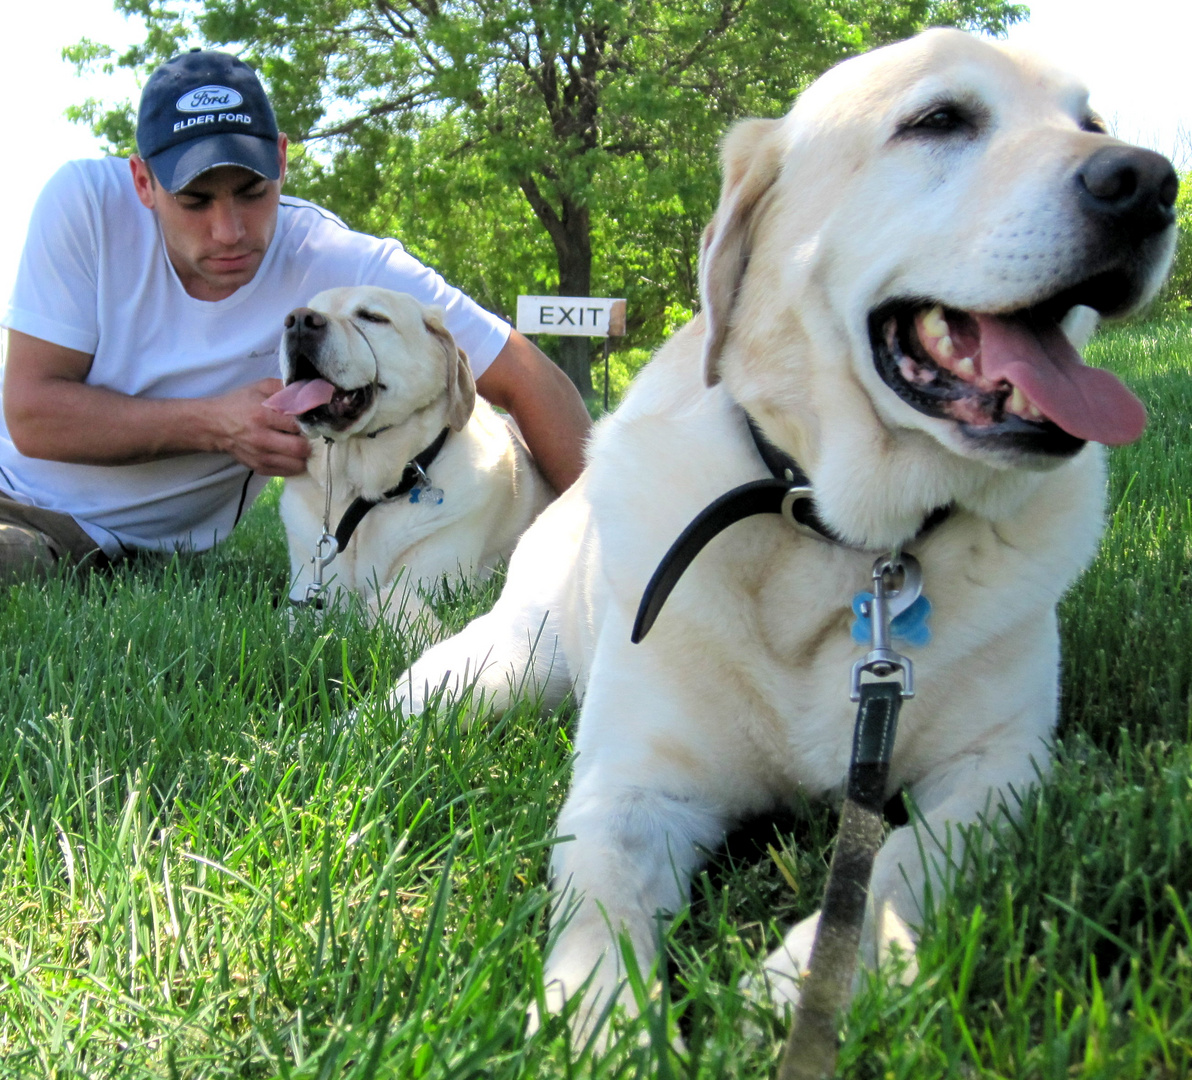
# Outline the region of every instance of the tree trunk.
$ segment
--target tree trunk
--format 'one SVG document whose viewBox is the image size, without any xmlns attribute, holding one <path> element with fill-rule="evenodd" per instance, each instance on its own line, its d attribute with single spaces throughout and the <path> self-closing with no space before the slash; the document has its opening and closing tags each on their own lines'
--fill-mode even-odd
<svg viewBox="0 0 1192 1080">
<path fill-rule="evenodd" d="M 590 338 L 565 336 L 559 338 L 557 362 L 575 385 L 585 399 L 591 398 L 595 394 L 591 373 L 591 363 L 592 347 Z M 559 295 L 587 295 L 585 294 L 562 294 Z"/>
<path fill-rule="evenodd" d="M 590 296 L 592 260 L 589 210 L 565 195 L 561 201 L 561 215 L 544 197 L 531 177 L 520 182 L 522 189 L 540 221 L 546 228 L 554 243 L 559 271 L 558 296 Z M 559 338 L 558 363 L 586 400 L 594 393 L 591 373 L 592 338 L 563 336 Z"/>
</svg>

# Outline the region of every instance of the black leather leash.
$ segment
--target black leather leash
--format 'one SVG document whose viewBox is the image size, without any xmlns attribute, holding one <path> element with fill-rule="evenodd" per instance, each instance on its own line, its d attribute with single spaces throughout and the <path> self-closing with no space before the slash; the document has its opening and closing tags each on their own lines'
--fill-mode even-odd
<svg viewBox="0 0 1192 1080">
<path fill-rule="evenodd" d="M 407 463 L 398 484 L 382 493 L 379 499 L 368 499 L 359 496 L 350 504 L 338 523 L 334 533 L 338 554 L 344 550 L 363 518 L 377 505 L 394 500 L 411 491 L 417 483 L 427 481 L 426 472 L 441 450 L 450 432 L 450 427 L 444 427 L 435 440 L 420 453 Z"/>
<path fill-rule="evenodd" d="M 852 668 L 850 698 L 859 703 L 844 802 L 807 972 L 799 986 L 800 996 L 778 1074 L 778 1080 L 827 1080 L 834 1075 L 838 1050 L 837 1015 L 849 1001 L 857 964 L 874 861 L 884 836 L 883 810 L 901 703 L 914 695 L 913 663 L 890 647 L 890 630 L 894 607 L 904 610 L 920 596 L 922 579 L 918 561 L 906 553 L 877 558 L 872 570 L 873 598 L 863 606 L 870 623 L 871 649 Z M 900 586 L 891 593 L 886 580 L 901 577 Z"/>
<path fill-rule="evenodd" d="M 921 576 L 917 561 L 908 554 L 879 557 L 873 567 L 873 600 L 864 605 L 871 629 L 871 650 L 853 666 L 850 698 L 859 702 L 845 798 L 807 975 L 800 982 L 800 997 L 777 1080 L 822 1080 L 833 1075 L 837 1054 L 837 1014 L 851 996 L 874 861 L 883 837 L 885 792 L 902 700 L 913 696 L 913 664 L 890 647 L 891 600 L 903 611 L 920 595 Z M 714 537 L 734 523 L 757 514 L 780 514 L 794 525 L 830 543 L 844 543 L 818 517 L 809 479 L 794 460 L 767 440 L 751 417 L 746 414 L 750 434 L 772 477 L 740 485 L 714 500 L 686 527 L 661 560 L 642 595 L 630 639 L 637 644 L 647 635 L 672 590 L 695 557 Z M 939 525 L 951 514 L 951 505 L 936 508 L 923 520 L 917 538 Z M 902 582 L 892 592 L 886 580 Z"/>
<path fill-rule="evenodd" d="M 898 717 L 905 691 L 896 681 L 875 681 L 862 684 L 847 788 L 808 969 L 799 986 L 800 996 L 778 1074 L 778 1080 L 824 1080 L 834 1076 L 838 1049 L 837 1016 L 851 996 L 874 861 L 884 835 L 883 807 Z"/>
</svg>

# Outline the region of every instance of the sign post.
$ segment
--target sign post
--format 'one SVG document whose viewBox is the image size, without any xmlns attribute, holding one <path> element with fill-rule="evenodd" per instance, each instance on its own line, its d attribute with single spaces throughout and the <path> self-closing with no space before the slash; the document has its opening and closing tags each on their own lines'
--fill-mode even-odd
<svg viewBox="0 0 1192 1080">
<path fill-rule="evenodd" d="M 604 339 L 604 408 L 608 410 L 609 396 L 609 370 L 610 336 L 624 336 L 626 321 L 626 300 L 607 298 L 521 295 L 517 299 L 516 329 L 525 334 L 554 334 L 564 336 L 600 337 Z"/>
</svg>

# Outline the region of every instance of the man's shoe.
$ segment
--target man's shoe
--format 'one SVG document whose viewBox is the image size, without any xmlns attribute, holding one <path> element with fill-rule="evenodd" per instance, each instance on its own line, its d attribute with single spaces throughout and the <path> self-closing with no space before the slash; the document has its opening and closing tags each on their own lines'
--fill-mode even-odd
<svg viewBox="0 0 1192 1080">
<path fill-rule="evenodd" d="M 45 534 L 31 527 L 9 524 L 0 524 L 0 583 L 7 584 L 29 579 L 43 577 L 56 565 L 59 559 L 59 552 L 51 539 Z"/>
</svg>

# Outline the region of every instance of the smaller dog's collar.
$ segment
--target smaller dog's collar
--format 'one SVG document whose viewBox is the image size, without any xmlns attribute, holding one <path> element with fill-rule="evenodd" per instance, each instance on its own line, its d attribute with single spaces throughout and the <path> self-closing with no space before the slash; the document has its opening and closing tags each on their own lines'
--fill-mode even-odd
<svg viewBox="0 0 1192 1080">
<path fill-rule="evenodd" d="M 667 598 L 687 568 L 699 553 L 715 536 L 736 522 L 758 514 L 779 514 L 798 529 L 815 535 L 819 540 L 842 546 L 849 546 L 822 521 L 816 507 L 810 480 L 794 459 L 768 440 L 752 416 L 742 410 L 747 427 L 759 455 L 772 476 L 743 484 L 722 495 L 702 510 L 683 531 L 663 557 L 643 592 L 631 634 L 631 641 L 638 644 L 651 628 Z M 916 538 L 933 529 L 948 517 L 952 506 L 937 507 L 923 521 Z"/>
<path fill-rule="evenodd" d="M 361 521 L 369 511 L 379 504 L 396 499 L 407 493 L 426 476 L 425 472 L 439 454 L 450 432 L 450 427 L 445 427 L 432 443 L 407 463 L 398 484 L 382 493 L 379 499 L 368 499 L 359 496 L 351 503 L 338 523 L 334 535 L 338 553 L 344 550 Z"/>
</svg>

